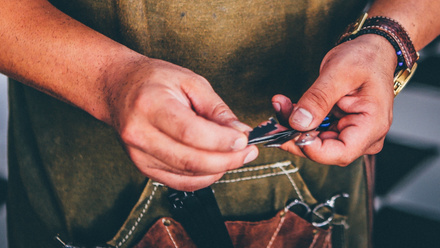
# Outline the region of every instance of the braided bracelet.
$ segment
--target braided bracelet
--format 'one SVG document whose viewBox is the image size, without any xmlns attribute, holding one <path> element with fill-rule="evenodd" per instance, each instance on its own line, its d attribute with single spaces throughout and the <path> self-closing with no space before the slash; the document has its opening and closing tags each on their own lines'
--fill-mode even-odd
<svg viewBox="0 0 440 248">
<path fill-rule="evenodd" d="M 354 39 L 359 36 L 366 34 L 374 34 L 379 35 L 387 39 L 394 48 L 398 59 L 395 72 L 394 85 L 394 94 L 396 97 L 409 81 L 413 75 L 417 67 L 417 61 L 419 57 L 409 36 L 403 27 L 396 21 L 390 18 L 379 16 L 368 18 L 368 14 L 364 13 L 356 22 L 349 25 L 343 35 L 339 39 L 337 43 L 338 44 Z"/>
</svg>

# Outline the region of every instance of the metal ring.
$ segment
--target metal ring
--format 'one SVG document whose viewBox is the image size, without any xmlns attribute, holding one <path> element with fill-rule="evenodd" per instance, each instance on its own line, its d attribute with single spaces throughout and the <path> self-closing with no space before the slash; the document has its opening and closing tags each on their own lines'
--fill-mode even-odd
<svg viewBox="0 0 440 248">
<path fill-rule="evenodd" d="M 318 212 L 318 210 L 325 207 L 329 209 L 331 213 L 331 215 L 327 218 L 325 219 L 321 222 L 316 222 L 312 221 L 312 224 L 316 227 L 322 227 L 327 225 L 332 221 L 334 217 L 335 209 L 334 210 L 336 200 L 341 197 L 346 198 L 350 197 L 349 196 L 349 194 L 345 193 L 341 193 L 343 194 L 338 194 L 332 197 L 324 203 L 322 203 L 313 208 L 312 213 L 314 215 L 320 218 L 324 218 Z"/>
<path fill-rule="evenodd" d="M 321 222 L 311 221 L 312 225 L 316 227 L 322 227 L 327 225 L 333 220 L 334 216 L 334 208 L 328 204 L 328 202 L 317 205 L 312 211 L 312 214 L 320 218 L 324 218 L 318 213 L 318 210 L 325 207 L 329 209 L 331 213 L 329 217 L 325 219 Z"/>
<path fill-rule="evenodd" d="M 298 199 L 295 199 L 285 207 L 286 210 L 290 210 L 293 206 L 298 205 L 299 205 L 305 208 L 306 212 L 304 215 L 304 217 L 308 215 L 312 211 L 308 205 L 302 201 Z"/>
</svg>

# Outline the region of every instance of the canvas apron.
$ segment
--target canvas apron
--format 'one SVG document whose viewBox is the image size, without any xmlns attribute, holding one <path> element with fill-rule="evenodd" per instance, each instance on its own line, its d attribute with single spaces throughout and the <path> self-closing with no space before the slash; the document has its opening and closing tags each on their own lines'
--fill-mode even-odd
<svg viewBox="0 0 440 248">
<path fill-rule="evenodd" d="M 320 62 L 347 24 L 357 16 L 363 7 L 364 1 L 290 1 L 286 0 L 220 1 L 186 0 L 182 1 L 138 0 L 124 1 L 102 0 L 52 0 L 55 6 L 88 26 L 129 47 L 150 57 L 163 59 L 190 69 L 208 79 L 215 90 L 243 122 L 253 126 L 274 115 L 270 100 L 274 94 L 282 93 L 296 101 L 317 76 Z M 107 243 L 121 247 L 129 247 L 139 242 L 148 230 L 161 218 L 172 217 L 165 198 L 169 190 L 164 186 L 149 180 L 139 173 L 126 154 L 114 130 L 82 111 L 14 81 L 10 84 L 9 181 L 8 218 L 9 238 L 14 247 L 57 247 L 58 243 L 52 239 L 58 233 L 64 240 L 88 244 Z M 336 194 L 347 193 L 351 198 L 337 210 L 340 216 L 332 222 L 345 228 L 342 237 L 346 237 L 344 243 L 350 247 L 366 247 L 369 240 L 367 181 L 365 163 L 361 158 L 346 168 L 322 165 L 296 157 L 278 149 L 260 148 L 260 158 L 243 168 L 229 173 L 212 187 L 224 218 L 229 221 L 259 222 L 271 220 L 268 231 L 274 233 L 273 226 L 289 231 L 295 236 L 295 230 L 279 226 L 285 205 L 297 198 L 311 206 L 325 202 Z M 325 230 L 308 226 L 312 244 L 315 231 L 328 241 Z"/>
</svg>

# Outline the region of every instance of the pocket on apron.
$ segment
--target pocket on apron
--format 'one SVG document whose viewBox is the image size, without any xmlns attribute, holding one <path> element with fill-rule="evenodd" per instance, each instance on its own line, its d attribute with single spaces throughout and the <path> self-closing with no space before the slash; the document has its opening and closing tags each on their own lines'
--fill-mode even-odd
<svg viewBox="0 0 440 248">
<path fill-rule="evenodd" d="M 312 195 L 299 174 L 298 169 L 289 161 L 251 167 L 246 167 L 227 172 L 220 180 L 211 186 L 215 194 L 216 199 L 232 241 L 235 247 L 344 247 L 345 216 L 332 213 L 331 218 L 324 217 L 322 221 L 328 221 L 322 227 L 314 224 L 312 218 L 305 218 L 302 212 L 287 207 L 293 200 L 298 201 L 311 208 L 320 205 Z M 175 220 L 170 211 L 171 207 L 167 197 L 170 191 L 167 187 L 159 183 L 150 181 L 147 185 L 137 204 L 117 234 L 108 244 L 117 247 L 196 247 L 180 223 Z M 332 242 L 337 244 L 332 246 Z"/>
</svg>

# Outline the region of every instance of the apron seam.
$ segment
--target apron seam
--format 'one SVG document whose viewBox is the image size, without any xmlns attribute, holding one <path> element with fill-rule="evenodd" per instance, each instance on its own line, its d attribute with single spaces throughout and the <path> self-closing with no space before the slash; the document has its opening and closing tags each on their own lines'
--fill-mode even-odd
<svg viewBox="0 0 440 248">
<path fill-rule="evenodd" d="M 264 174 L 256 176 L 252 176 L 244 177 L 233 179 L 226 179 L 215 182 L 215 184 L 228 183 L 232 183 L 244 181 L 254 180 L 271 177 L 279 176 L 284 175 L 287 173 L 294 173 L 298 172 L 298 170 L 297 168 L 286 171 L 276 172 Z"/>
<path fill-rule="evenodd" d="M 255 167 L 248 167 L 234 170 L 226 172 L 225 174 L 234 174 L 238 173 L 247 172 L 258 171 L 267 169 L 271 168 L 275 168 L 286 167 L 292 164 L 291 163 L 290 161 L 285 161 L 283 162 L 278 162 L 273 164 L 261 166 Z"/>
<path fill-rule="evenodd" d="M 293 179 L 288 175 L 299 171 L 299 169 L 297 168 L 286 170 L 281 168 L 292 164 L 286 164 L 278 163 L 270 166 L 263 166 L 259 168 L 247 171 L 256 171 L 265 169 L 270 168 L 280 168 L 281 170 L 282 171 L 268 173 L 260 175 L 241 177 L 233 179 L 221 179 L 213 184 L 221 184 L 234 183 L 244 181 L 254 180 L 271 177 L 286 175 L 291 183 L 295 184 Z M 164 184 L 157 182 L 153 182 L 153 185 L 157 186 L 166 187 Z M 237 173 L 239 172 L 230 171 L 230 173 Z M 298 194 L 299 193 L 296 188 L 295 190 Z"/>
<path fill-rule="evenodd" d="M 300 191 L 299 190 L 299 189 L 294 180 L 284 168 L 280 167 L 279 167 L 286 176 L 292 185 L 295 191 L 300 199 L 300 200 L 304 202 L 304 199 Z M 298 172 L 298 168 L 294 168 L 297 170 Z"/>
<path fill-rule="evenodd" d="M 116 247 L 117 248 L 121 247 L 130 237 L 136 229 L 138 226 L 140 222 L 146 213 L 152 201 L 153 197 L 154 197 L 158 187 L 158 185 L 155 185 L 151 194 L 149 197 L 148 201 L 145 204 L 141 212 L 130 230 L 125 236 L 118 244 Z"/>
</svg>

